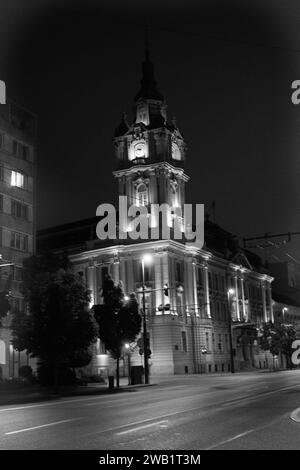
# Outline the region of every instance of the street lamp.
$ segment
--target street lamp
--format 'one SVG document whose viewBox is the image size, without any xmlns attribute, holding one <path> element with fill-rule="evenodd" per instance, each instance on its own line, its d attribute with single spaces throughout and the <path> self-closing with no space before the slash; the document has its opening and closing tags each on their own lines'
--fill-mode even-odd
<svg viewBox="0 0 300 470">
<path fill-rule="evenodd" d="M 3 257 L 1 253 L 0 256 L 0 267 L 14 266 L 15 263 L 7 262 L 9 263 L 1 263 L 1 262 L 3 259 Z"/>
<path fill-rule="evenodd" d="M 227 297 L 228 303 L 227 307 L 228 315 L 228 326 L 229 336 L 230 356 L 230 363 L 231 373 L 233 373 L 235 372 L 234 365 L 233 348 L 232 333 L 232 326 L 231 313 L 230 302 L 230 298 L 234 293 L 235 292 L 234 289 L 230 288 L 227 293 Z"/>
<path fill-rule="evenodd" d="M 152 262 L 152 257 L 150 254 L 147 254 L 143 255 L 141 260 L 142 264 L 142 283 L 143 305 L 143 335 L 144 357 L 144 364 L 145 380 L 145 384 L 149 384 L 149 375 L 148 352 L 148 344 L 146 319 L 145 294 L 145 263 L 148 264 Z"/>
<path fill-rule="evenodd" d="M 284 324 L 285 318 L 285 314 L 288 310 L 287 306 L 286 308 L 285 306 L 283 309 L 282 307 L 282 312 L 283 322 Z"/>
</svg>

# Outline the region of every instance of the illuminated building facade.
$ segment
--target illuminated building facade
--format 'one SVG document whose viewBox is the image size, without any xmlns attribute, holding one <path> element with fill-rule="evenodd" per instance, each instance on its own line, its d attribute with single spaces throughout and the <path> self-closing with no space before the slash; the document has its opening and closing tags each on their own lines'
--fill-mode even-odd
<svg viewBox="0 0 300 470">
<path fill-rule="evenodd" d="M 235 370 L 268 367 L 270 358 L 268 354 L 259 350 L 257 343 L 257 328 L 263 321 L 273 320 L 271 285 L 273 278 L 260 271 L 259 257 L 238 247 L 235 237 L 207 219 L 205 223 L 205 246 L 201 249 L 189 246 L 183 241 L 172 239 L 101 241 L 95 237 L 97 218 L 41 231 L 38 237 L 39 249 L 67 250 L 77 272 L 84 277 L 92 295 L 91 304 L 102 303 L 101 289 L 104 276 L 109 273 L 116 282 L 122 281 L 126 294 L 135 291 L 142 306 L 142 283 L 141 260 L 145 253 L 152 255 L 152 263 L 145 266 L 147 328 L 150 334 L 150 346 L 152 353 L 150 360 L 150 374 L 171 374 L 227 372 L 231 370 L 230 351 L 230 337 L 231 335 Z M 152 66 L 147 50 L 140 90 L 136 95 L 134 121 L 129 125 L 125 114 L 116 130 L 114 141 L 117 167 L 113 174 L 117 180 L 119 195 L 128 197 L 128 205 L 135 204 L 140 207 L 166 203 L 174 207 L 182 207 L 185 202 L 185 187 L 190 177 L 185 173 L 186 143 L 176 121 L 167 122 L 167 107 L 163 96 L 157 89 Z M 105 373 L 112 363 L 105 350 L 105 346 L 98 342 L 92 363 L 89 367 L 91 373 Z M 143 361 L 136 346 L 131 357 L 131 365 L 141 365 Z M 130 225 L 121 227 L 123 231 L 131 232 Z M 152 227 L 158 224 L 158 220 L 151 220 Z M 167 284 L 169 289 L 167 296 L 164 288 Z"/>
<path fill-rule="evenodd" d="M 23 274 L 23 259 L 35 252 L 35 166 L 36 158 L 35 149 L 36 119 L 33 114 L 9 101 L 4 105 L 0 105 L 0 256 L 0 292 L 9 295 L 10 311 L 2 320 L 0 330 L 0 357 L 1 377 L 6 378 L 17 377 L 20 366 L 28 364 L 28 358 L 25 353 L 20 354 L 12 348 L 10 341 L 10 322 L 12 313 L 22 311 L 26 308 L 21 291 L 21 286 Z"/>
</svg>

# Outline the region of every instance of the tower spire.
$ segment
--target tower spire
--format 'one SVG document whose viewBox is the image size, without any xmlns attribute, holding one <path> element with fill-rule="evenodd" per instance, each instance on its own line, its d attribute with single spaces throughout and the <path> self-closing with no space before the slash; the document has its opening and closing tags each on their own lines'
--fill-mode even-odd
<svg viewBox="0 0 300 470">
<path fill-rule="evenodd" d="M 145 59 L 142 65 L 142 75 L 141 86 L 139 91 L 135 97 L 135 101 L 137 101 L 141 98 L 146 99 L 150 99 L 162 101 L 165 100 L 163 96 L 157 89 L 156 81 L 154 75 L 154 68 L 152 63 L 149 57 L 149 45 L 148 32 L 148 28 L 146 25 L 145 30 Z"/>
<path fill-rule="evenodd" d="M 148 30 L 148 26 L 146 23 L 145 30 L 145 62 L 149 62 L 149 41 Z"/>
</svg>

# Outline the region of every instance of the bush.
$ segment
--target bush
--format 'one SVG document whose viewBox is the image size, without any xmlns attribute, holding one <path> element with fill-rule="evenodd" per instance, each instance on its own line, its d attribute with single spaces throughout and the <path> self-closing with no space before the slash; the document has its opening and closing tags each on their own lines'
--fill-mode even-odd
<svg viewBox="0 0 300 470">
<path fill-rule="evenodd" d="M 85 383 L 106 383 L 106 382 L 105 378 L 99 375 L 82 375 L 79 380 L 84 382 Z"/>
</svg>

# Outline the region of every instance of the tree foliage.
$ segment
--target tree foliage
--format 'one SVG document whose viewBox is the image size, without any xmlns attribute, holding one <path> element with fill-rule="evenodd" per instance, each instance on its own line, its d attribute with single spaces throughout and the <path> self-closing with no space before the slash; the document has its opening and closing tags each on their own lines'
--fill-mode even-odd
<svg viewBox="0 0 300 470">
<path fill-rule="evenodd" d="M 296 331 L 294 325 L 282 324 L 274 324 L 269 322 L 263 324 L 260 333 L 259 339 L 260 347 L 264 350 L 269 350 L 272 355 L 278 355 L 282 353 L 286 358 L 288 366 L 291 366 L 291 356 L 293 352 L 292 345 L 293 342 L 296 338 Z"/>
<path fill-rule="evenodd" d="M 136 297 L 134 293 L 130 294 L 129 300 L 125 302 L 125 298 L 122 283 L 116 285 L 109 275 L 103 281 L 103 304 L 93 306 L 95 317 L 99 325 L 99 336 L 105 345 L 106 349 L 110 352 L 113 358 L 117 360 L 117 385 L 118 383 L 118 362 L 123 353 L 125 343 L 129 343 L 135 340 L 141 329 L 141 317 L 139 313 L 139 306 Z"/>
<path fill-rule="evenodd" d="M 9 294 L 7 291 L 3 291 L 1 292 L 0 293 L 0 327 L 1 325 L 1 321 L 7 314 L 10 309 Z"/>
<path fill-rule="evenodd" d="M 25 260 L 24 265 L 25 269 L 23 287 L 23 292 L 29 308 L 27 313 L 17 313 L 13 316 L 12 325 L 12 341 L 15 349 L 22 351 L 26 349 L 32 357 L 37 357 L 41 367 L 48 369 L 54 381 L 58 380 L 58 372 L 65 369 L 87 365 L 91 359 L 90 345 L 96 340 L 98 331 L 97 325 L 91 313 L 88 309 L 89 293 L 79 276 L 74 274 L 67 258 L 60 258 L 49 254 L 39 257 L 32 257 Z"/>
</svg>

